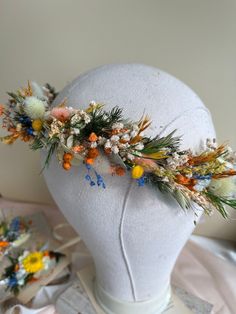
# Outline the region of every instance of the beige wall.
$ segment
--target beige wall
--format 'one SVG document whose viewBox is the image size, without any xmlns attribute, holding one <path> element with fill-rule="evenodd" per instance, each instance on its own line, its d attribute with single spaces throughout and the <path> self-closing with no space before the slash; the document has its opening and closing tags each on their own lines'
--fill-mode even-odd
<svg viewBox="0 0 236 314">
<path fill-rule="evenodd" d="M 118 62 L 139 62 L 156 66 L 171 73 L 184 81 L 198 93 L 212 113 L 219 141 L 229 140 L 236 149 L 235 131 L 236 99 L 236 45 L 235 41 L 236 27 L 236 0 L 165 0 L 160 1 L 116 0 L 39 0 L 0 0 L 0 98 L 3 103 L 7 99 L 5 91 L 13 90 L 22 85 L 30 78 L 42 83 L 48 81 L 60 89 L 70 80 L 82 72 L 102 64 Z M 5 197 L 48 203 L 53 203 L 42 177 L 38 175 L 40 168 L 38 154 L 28 150 L 24 144 L 18 143 L 13 147 L 0 146 L 0 191 Z M 236 238 L 236 222 L 222 222 L 216 214 L 205 225 L 198 228 L 198 232 L 204 232 L 205 234 Z"/>
</svg>

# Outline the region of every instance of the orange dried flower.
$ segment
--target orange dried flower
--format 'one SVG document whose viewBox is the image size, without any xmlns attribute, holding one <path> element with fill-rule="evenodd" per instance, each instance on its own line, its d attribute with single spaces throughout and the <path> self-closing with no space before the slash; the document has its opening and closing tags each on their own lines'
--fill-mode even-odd
<svg viewBox="0 0 236 314">
<path fill-rule="evenodd" d="M 84 151 L 84 147 L 82 145 L 79 145 L 75 146 L 71 149 L 76 153 L 78 153 L 82 151 L 83 149 Z"/>
<path fill-rule="evenodd" d="M 3 114 L 4 110 L 4 105 L 1 105 L 0 103 L 0 116 Z"/>
<path fill-rule="evenodd" d="M 5 241 L 0 241 L 0 247 L 4 248 L 9 246 L 9 242 Z"/>
<path fill-rule="evenodd" d="M 112 135 L 116 135 L 120 133 L 120 130 L 116 129 L 114 129 L 111 131 Z"/>
<path fill-rule="evenodd" d="M 89 149 L 87 156 L 89 158 L 93 158 L 93 159 L 97 157 L 99 154 L 99 152 L 97 148 L 93 148 Z"/>
<path fill-rule="evenodd" d="M 92 132 L 89 137 L 90 138 L 88 138 L 90 142 L 96 142 L 98 138 L 96 134 L 93 132 Z"/>
<path fill-rule="evenodd" d="M 63 158 L 64 161 L 66 162 L 70 162 L 72 160 L 73 156 L 71 153 L 64 153 Z"/>
<path fill-rule="evenodd" d="M 87 164 L 92 165 L 94 163 L 94 159 L 92 158 L 86 158 L 85 161 Z"/>
<path fill-rule="evenodd" d="M 111 148 L 105 148 L 104 150 L 106 154 L 109 154 L 107 155 L 111 154 L 112 150 L 111 152 Z"/>
<path fill-rule="evenodd" d="M 188 178 L 180 174 L 177 174 L 176 177 L 176 181 L 180 184 L 185 185 L 189 184 L 191 179 Z"/>
<path fill-rule="evenodd" d="M 121 166 L 117 166 L 116 165 L 115 170 L 116 175 L 121 176 L 123 176 L 125 173 L 125 169 Z"/>
<path fill-rule="evenodd" d="M 70 170 L 71 166 L 71 163 L 69 162 L 64 162 L 63 164 L 63 168 L 66 170 Z"/>
<path fill-rule="evenodd" d="M 19 269 L 19 264 L 16 264 L 14 270 L 16 273 Z"/>
</svg>

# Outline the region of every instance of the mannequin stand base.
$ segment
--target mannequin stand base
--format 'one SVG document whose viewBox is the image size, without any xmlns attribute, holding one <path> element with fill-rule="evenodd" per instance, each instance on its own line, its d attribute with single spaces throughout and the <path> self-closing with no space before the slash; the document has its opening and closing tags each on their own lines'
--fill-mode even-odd
<svg viewBox="0 0 236 314">
<path fill-rule="evenodd" d="M 104 311 L 97 301 L 94 294 L 95 272 L 94 267 L 91 265 L 80 270 L 77 274 L 80 280 L 82 285 L 90 300 L 92 305 L 94 308 L 97 314 L 109 314 L 105 312 Z M 162 313 L 169 314 L 192 314 L 193 312 L 188 308 L 185 305 L 178 297 L 176 294 L 172 293 L 170 302 L 167 307 Z"/>
</svg>

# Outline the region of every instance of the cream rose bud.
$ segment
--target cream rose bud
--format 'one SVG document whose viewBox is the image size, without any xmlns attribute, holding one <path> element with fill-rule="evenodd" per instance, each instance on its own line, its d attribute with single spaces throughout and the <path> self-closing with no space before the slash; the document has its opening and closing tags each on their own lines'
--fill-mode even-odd
<svg viewBox="0 0 236 314">
<path fill-rule="evenodd" d="M 25 104 L 24 109 L 25 113 L 32 119 L 40 119 L 44 117 L 45 111 L 45 106 L 46 106 L 45 102 L 37 98 L 37 97 L 32 96 L 26 98 L 24 104 Z"/>
</svg>

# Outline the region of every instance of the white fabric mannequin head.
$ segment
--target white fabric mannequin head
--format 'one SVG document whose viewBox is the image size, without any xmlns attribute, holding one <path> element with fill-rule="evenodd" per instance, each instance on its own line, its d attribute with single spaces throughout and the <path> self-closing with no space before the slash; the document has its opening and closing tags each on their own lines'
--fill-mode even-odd
<svg viewBox="0 0 236 314">
<path fill-rule="evenodd" d="M 138 187 L 135 181 L 130 178 L 130 173 L 123 177 L 113 176 L 102 173 L 107 186 L 105 190 L 97 187 L 90 187 L 85 180 L 86 170 L 82 164 L 78 167 L 74 167 L 68 172 L 64 171 L 54 156 L 49 167 L 44 173 L 47 184 L 51 193 L 64 215 L 81 236 L 91 253 L 94 259 L 96 270 L 97 285 L 113 297 L 119 300 L 132 302 L 149 300 L 161 295 L 168 286 L 170 281 L 170 275 L 177 257 L 193 229 L 195 217 L 193 211 L 184 212 L 175 201 L 150 186 Z M 155 68 L 138 64 L 105 65 L 79 77 L 62 90 L 54 102 L 55 106 L 66 97 L 67 105 L 77 108 L 86 108 L 92 100 L 105 104 L 108 110 L 117 105 L 123 109 L 124 116 L 134 121 L 138 120 L 144 112 L 154 121 L 146 134 L 152 136 L 161 133 L 166 135 L 177 128 L 176 135 L 182 135 L 182 148 L 198 149 L 202 140 L 215 137 L 214 129 L 209 112 L 195 93 L 180 81 L 166 73 Z"/>
</svg>

